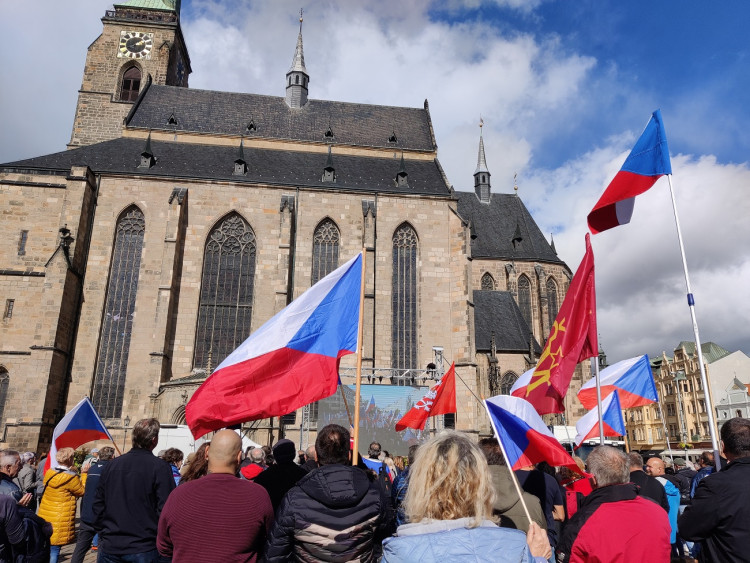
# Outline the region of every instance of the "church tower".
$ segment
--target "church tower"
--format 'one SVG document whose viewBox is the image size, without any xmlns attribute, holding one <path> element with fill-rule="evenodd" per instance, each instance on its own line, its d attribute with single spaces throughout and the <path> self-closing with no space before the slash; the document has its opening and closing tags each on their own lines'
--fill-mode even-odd
<svg viewBox="0 0 750 563">
<path fill-rule="evenodd" d="M 485 152 L 482 133 L 483 122 L 480 118 L 480 136 L 478 157 L 478 161 L 476 169 L 474 173 L 474 182 L 475 192 L 480 201 L 484 203 L 490 203 L 490 174 L 487 167 L 485 156 Z"/>
<path fill-rule="evenodd" d="M 309 78 L 305 66 L 303 49 L 302 28 L 302 11 L 300 11 L 300 28 L 293 60 L 292 65 L 286 76 L 286 103 L 291 108 L 300 108 L 306 105 L 308 97 L 308 86 Z"/>
<path fill-rule="evenodd" d="M 179 23 L 180 0 L 127 0 L 114 4 L 113 10 L 107 10 L 102 20 L 103 32 L 88 48 L 82 83 L 79 94 L 72 134 L 68 149 L 113 139 L 121 136 L 123 120 L 128 114 L 141 91 L 151 83 L 187 87 L 191 70 L 189 57 Z"/>
</svg>

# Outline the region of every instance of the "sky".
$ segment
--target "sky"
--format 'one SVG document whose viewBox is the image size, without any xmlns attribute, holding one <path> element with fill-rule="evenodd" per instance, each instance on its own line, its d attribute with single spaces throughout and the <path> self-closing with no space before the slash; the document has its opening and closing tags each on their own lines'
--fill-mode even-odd
<svg viewBox="0 0 750 563">
<path fill-rule="evenodd" d="M 310 1 L 182 0 L 181 21 L 192 64 L 189 87 L 284 96 L 284 77 L 291 64 L 299 26 L 299 8 L 304 7 L 303 35 L 311 98 L 420 108 L 427 98 L 442 165 L 455 190 L 472 191 L 481 116 L 487 161 L 494 193 L 512 193 L 515 174 L 520 196 L 547 237 L 553 236 L 558 254 L 574 271 L 583 255 L 587 215 L 628 154 L 655 109 L 662 111 L 672 160 L 673 182 L 701 341 L 750 354 L 750 165 L 749 43 L 745 25 L 750 19 L 750 2 L 721 2 L 710 5 L 692 0 L 633 0 L 628 2 L 519 0 Z M 69 139 L 87 48 L 101 32 L 101 18 L 112 3 L 96 0 L 14 2 L 0 1 L 0 34 L 4 39 L 3 86 L 0 90 L 0 163 L 64 150 Z M 695 340 L 668 181 L 662 177 L 652 189 L 637 199 L 631 223 L 592 237 L 596 263 L 597 312 L 600 341 L 611 362 L 643 354 L 670 354 L 681 340 Z"/>
</svg>

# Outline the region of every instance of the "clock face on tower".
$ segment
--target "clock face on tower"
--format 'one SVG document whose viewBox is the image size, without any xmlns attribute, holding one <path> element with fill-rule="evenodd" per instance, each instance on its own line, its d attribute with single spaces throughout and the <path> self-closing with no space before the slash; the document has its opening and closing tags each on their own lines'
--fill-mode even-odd
<svg viewBox="0 0 750 563">
<path fill-rule="evenodd" d="M 117 56 L 121 58 L 142 59 L 150 59 L 153 42 L 153 34 L 133 31 L 121 31 L 121 35 L 118 50 Z"/>
</svg>

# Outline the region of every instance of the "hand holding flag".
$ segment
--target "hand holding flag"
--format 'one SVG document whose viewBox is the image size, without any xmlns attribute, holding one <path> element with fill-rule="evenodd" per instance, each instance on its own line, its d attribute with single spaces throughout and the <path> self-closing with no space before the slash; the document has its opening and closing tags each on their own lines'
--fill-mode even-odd
<svg viewBox="0 0 750 563">
<path fill-rule="evenodd" d="M 396 431 L 401 431 L 408 427 L 414 429 L 423 430 L 428 417 L 456 412 L 455 371 L 455 365 L 451 364 L 450 368 L 440 380 L 430 388 L 427 394 L 414 405 L 395 425 Z"/>
</svg>

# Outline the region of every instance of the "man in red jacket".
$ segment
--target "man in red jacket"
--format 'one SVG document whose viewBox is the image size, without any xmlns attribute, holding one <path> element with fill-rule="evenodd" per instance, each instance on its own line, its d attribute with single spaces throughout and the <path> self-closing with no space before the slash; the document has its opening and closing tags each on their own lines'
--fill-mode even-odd
<svg viewBox="0 0 750 563">
<path fill-rule="evenodd" d="M 638 496 L 636 484 L 629 483 L 629 467 L 627 456 L 618 449 L 603 445 L 594 449 L 586 460 L 595 486 L 594 491 L 585 498 L 579 509 L 563 530 L 562 537 L 556 548 L 557 563 L 595 561 L 643 561 L 666 562 L 670 561 L 670 524 L 666 513 L 660 505 L 650 499 Z"/>
</svg>

